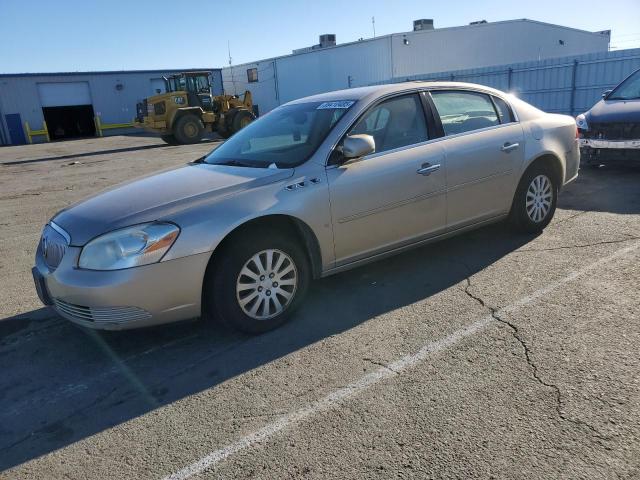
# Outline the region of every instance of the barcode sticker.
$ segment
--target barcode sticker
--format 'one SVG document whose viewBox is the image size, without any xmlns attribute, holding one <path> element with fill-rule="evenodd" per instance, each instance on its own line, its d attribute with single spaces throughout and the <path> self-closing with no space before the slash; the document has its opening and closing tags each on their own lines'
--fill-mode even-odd
<svg viewBox="0 0 640 480">
<path fill-rule="evenodd" d="M 318 109 L 347 109 L 352 106 L 355 102 L 356 101 L 343 100 L 345 101 L 339 101 L 325 102 L 321 104 L 316 108 Z"/>
</svg>

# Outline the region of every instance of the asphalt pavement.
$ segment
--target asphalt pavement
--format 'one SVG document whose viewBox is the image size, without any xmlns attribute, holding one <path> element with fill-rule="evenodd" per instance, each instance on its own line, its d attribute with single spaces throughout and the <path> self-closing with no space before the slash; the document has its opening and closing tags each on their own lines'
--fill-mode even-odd
<svg viewBox="0 0 640 480">
<path fill-rule="evenodd" d="M 210 478 L 286 478 L 511 478 L 640 479 L 640 168 L 607 166 L 582 172 L 562 193 L 555 219 L 541 236 L 516 234 L 500 223 L 313 283 L 308 299 L 293 321 L 275 331 L 254 338 L 195 321 L 144 330 L 121 332 L 94 332 L 77 327 L 39 305 L 29 272 L 42 226 L 56 211 L 94 192 L 126 180 L 194 160 L 216 146 L 211 141 L 192 146 L 168 146 L 148 137 L 114 137 L 0 149 L 0 479 Z"/>
</svg>

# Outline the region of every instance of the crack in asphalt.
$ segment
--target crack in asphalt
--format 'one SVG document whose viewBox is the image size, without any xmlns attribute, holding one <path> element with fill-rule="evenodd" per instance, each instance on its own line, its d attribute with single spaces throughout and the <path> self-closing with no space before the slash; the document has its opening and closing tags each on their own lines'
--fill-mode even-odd
<svg viewBox="0 0 640 480">
<path fill-rule="evenodd" d="M 581 216 L 593 212 L 590 210 L 585 210 L 578 213 L 569 216 L 558 220 L 552 223 L 549 227 L 554 227 L 558 225 L 562 224 L 576 218 Z"/>
<path fill-rule="evenodd" d="M 543 386 L 553 390 L 556 398 L 556 411 L 560 419 L 588 429 L 593 433 L 596 438 L 603 440 L 611 440 L 611 436 L 604 435 L 592 425 L 585 421 L 567 416 L 564 412 L 564 402 L 562 392 L 559 386 L 543 379 L 540 375 L 538 366 L 533 359 L 531 350 L 529 346 L 520 334 L 519 328 L 512 322 L 503 318 L 498 315 L 498 309 L 489 305 L 479 296 L 469 291 L 472 286 L 470 277 L 466 277 L 466 285 L 464 290 L 465 294 L 490 312 L 491 316 L 497 321 L 507 326 L 511 331 L 513 337 L 521 346 L 524 352 L 527 363 L 531 369 L 533 378 Z M 465 267 L 469 270 L 466 264 Z"/>
<path fill-rule="evenodd" d="M 640 237 L 627 234 L 623 234 L 628 236 L 628 238 L 621 239 L 605 240 L 587 244 L 568 245 L 554 247 L 535 249 L 537 248 L 522 249 L 514 251 L 513 253 L 540 252 L 560 250 L 567 249 L 572 249 L 587 248 L 601 245 L 616 244 L 627 242 L 635 240 L 640 240 Z"/>
</svg>

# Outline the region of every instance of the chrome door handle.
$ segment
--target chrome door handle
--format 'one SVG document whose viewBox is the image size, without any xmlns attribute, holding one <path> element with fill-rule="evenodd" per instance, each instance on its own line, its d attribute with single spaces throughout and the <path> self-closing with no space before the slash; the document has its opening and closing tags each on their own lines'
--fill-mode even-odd
<svg viewBox="0 0 640 480">
<path fill-rule="evenodd" d="M 430 175 L 432 172 L 436 171 L 440 168 L 440 164 L 431 165 L 430 163 L 425 163 L 417 171 L 418 174 L 426 176 Z"/>
<path fill-rule="evenodd" d="M 502 151 L 504 152 L 508 152 L 516 149 L 519 147 L 519 143 L 512 143 L 506 142 L 501 148 Z"/>
</svg>

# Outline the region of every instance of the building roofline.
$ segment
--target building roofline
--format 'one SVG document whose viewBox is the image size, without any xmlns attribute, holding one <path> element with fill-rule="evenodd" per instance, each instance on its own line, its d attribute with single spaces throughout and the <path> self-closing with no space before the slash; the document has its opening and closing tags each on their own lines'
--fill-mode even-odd
<svg viewBox="0 0 640 480">
<path fill-rule="evenodd" d="M 473 24 L 436 28 L 432 30 L 407 31 L 394 33 L 342 43 L 332 46 L 313 50 L 270 57 L 258 60 L 240 63 L 229 67 L 223 67 L 219 70 L 225 71 L 231 68 L 243 67 L 249 65 L 262 63 L 295 56 L 312 54 L 352 45 L 368 42 L 372 42 L 399 36 L 403 36 L 409 34 L 414 35 L 431 34 L 443 31 L 449 31 L 458 29 L 487 28 L 493 25 L 521 22 L 526 22 L 588 34 L 603 36 L 598 32 L 594 32 L 530 19 L 524 18 L 520 19 L 505 20 L 476 24 Z"/>
<path fill-rule="evenodd" d="M 188 72 L 209 71 L 221 71 L 221 68 L 192 68 L 188 69 L 161 69 L 139 70 L 118 70 L 96 71 L 63 72 L 33 72 L 11 73 L 0 73 L 0 78 L 13 77 L 27 77 L 50 76 L 76 76 L 99 75 L 112 75 L 135 74 L 142 74 L 149 73 L 151 74 Z"/>
</svg>

